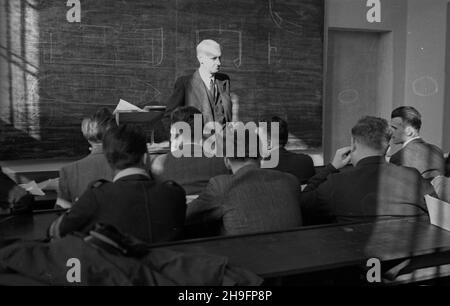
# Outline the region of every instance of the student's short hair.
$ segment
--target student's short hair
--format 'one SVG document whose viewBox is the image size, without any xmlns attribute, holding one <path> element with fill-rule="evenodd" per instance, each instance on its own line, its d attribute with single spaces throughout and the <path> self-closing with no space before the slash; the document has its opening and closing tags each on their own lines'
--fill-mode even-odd
<svg viewBox="0 0 450 306">
<path fill-rule="evenodd" d="M 125 124 L 109 129 L 106 133 L 103 140 L 103 147 L 104 153 L 109 164 L 115 169 L 121 170 L 130 167 L 138 165 L 141 161 L 142 157 L 147 151 L 146 144 L 146 139 L 145 135 L 140 127 L 136 125 Z"/>
<path fill-rule="evenodd" d="M 173 111 L 172 111 L 170 119 L 171 119 L 171 125 L 177 122 L 184 122 L 188 123 L 190 127 L 192 132 L 193 132 L 194 126 L 194 114 L 198 114 L 202 115 L 202 112 L 196 108 L 192 106 L 180 106 L 182 107 L 178 107 Z"/>
<path fill-rule="evenodd" d="M 97 110 L 95 114 L 89 117 L 82 120 L 81 129 L 84 137 L 87 140 L 94 143 L 101 143 L 106 132 L 109 129 L 116 126 L 115 120 L 110 110 L 106 108 L 102 108 Z"/>
<path fill-rule="evenodd" d="M 274 122 L 278 122 L 279 124 L 279 144 L 282 148 L 283 147 L 287 144 L 288 140 L 288 125 L 286 121 L 280 117 L 278 116 L 272 116 L 265 119 L 262 121 L 267 123 L 267 133 L 269 138 L 271 134 L 271 123 Z"/>
<path fill-rule="evenodd" d="M 391 132 L 388 123 L 385 119 L 371 116 L 365 116 L 358 121 L 351 131 L 352 136 L 354 140 L 365 145 L 370 148 L 377 150 L 386 150 L 388 146 L 391 136 Z"/>
<path fill-rule="evenodd" d="M 421 115 L 414 107 L 408 106 L 402 106 L 393 110 L 391 114 L 391 119 L 394 118 L 398 117 L 402 119 L 403 123 L 413 127 L 414 128 L 418 131 L 420 130 L 422 122 L 421 121 Z"/>
</svg>

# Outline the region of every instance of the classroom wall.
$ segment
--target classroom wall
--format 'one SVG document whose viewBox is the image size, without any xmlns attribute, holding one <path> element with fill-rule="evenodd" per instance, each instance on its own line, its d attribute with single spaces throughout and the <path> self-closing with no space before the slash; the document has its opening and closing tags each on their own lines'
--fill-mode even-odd
<svg viewBox="0 0 450 306">
<path fill-rule="evenodd" d="M 422 135 L 424 139 L 439 146 L 443 145 L 444 132 L 443 125 L 444 118 L 445 76 L 445 48 L 447 21 L 446 10 L 448 1 L 438 0 L 408 0 L 407 39 L 405 74 L 405 99 L 396 105 L 411 105 L 417 108 L 423 117 L 423 122 Z M 443 149 L 447 152 L 450 148 L 447 147 Z"/>
<path fill-rule="evenodd" d="M 368 9 L 365 1 L 343 0 L 327 0 L 326 5 L 325 22 L 327 34 L 327 57 L 325 66 L 324 139 L 324 158 L 325 162 L 331 159 L 336 149 L 350 144 L 349 130 L 361 116 L 368 115 L 388 117 L 396 100 L 401 102 L 404 98 L 406 38 L 407 0 L 391 0 L 381 4 L 381 22 L 369 23 L 366 17 Z"/>
<path fill-rule="evenodd" d="M 444 138 L 444 132 L 450 128 L 450 124 L 443 119 L 450 116 L 450 107 L 445 104 L 446 98 L 445 85 L 447 81 L 445 76 L 446 58 L 447 13 L 447 7 L 449 0 L 381 0 L 381 23 L 369 23 L 366 19 L 366 13 L 368 9 L 366 0 L 326 0 L 326 30 L 338 28 L 347 30 L 370 31 L 389 31 L 393 36 L 392 100 L 386 99 L 382 108 L 380 115 L 389 118 L 390 110 L 394 107 L 402 105 L 411 105 L 415 107 L 422 113 L 423 119 L 422 137 L 427 141 L 443 147 L 444 151 L 450 151 L 450 139 Z M 327 142 L 323 144 L 326 152 Z M 325 106 L 324 112 L 328 111 Z"/>
</svg>

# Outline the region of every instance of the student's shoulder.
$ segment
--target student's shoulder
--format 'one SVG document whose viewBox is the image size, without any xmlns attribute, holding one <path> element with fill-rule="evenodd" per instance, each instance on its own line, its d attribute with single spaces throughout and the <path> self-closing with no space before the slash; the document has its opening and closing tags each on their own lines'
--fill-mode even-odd
<svg viewBox="0 0 450 306">
<path fill-rule="evenodd" d="M 155 192 L 174 193 L 181 193 L 184 195 L 185 195 L 185 191 L 183 187 L 179 184 L 176 182 L 172 180 L 167 180 L 163 182 L 158 182 L 154 185 L 153 189 Z"/>
<path fill-rule="evenodd" d="M 102 190 L 113 187 L 113 182 L 109 181 L 105 179 L 99 179 L 91 182 L 88 186 L 88 190 L 94 191 L 94 192 L 98 190 Z"/>
</svg>

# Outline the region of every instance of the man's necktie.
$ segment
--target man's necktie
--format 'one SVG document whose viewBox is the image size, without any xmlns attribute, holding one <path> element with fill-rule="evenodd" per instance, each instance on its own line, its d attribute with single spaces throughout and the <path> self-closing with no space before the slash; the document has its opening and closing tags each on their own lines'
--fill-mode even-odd
<svg viewBox="0 0 450 306">
<path fill-rule="evenodd" d="M 209 89 L 212 96 L 213 97 L 215 98 L 215 86 L 214 79 L 210 79 L 210 84 Z"/>
</svg>

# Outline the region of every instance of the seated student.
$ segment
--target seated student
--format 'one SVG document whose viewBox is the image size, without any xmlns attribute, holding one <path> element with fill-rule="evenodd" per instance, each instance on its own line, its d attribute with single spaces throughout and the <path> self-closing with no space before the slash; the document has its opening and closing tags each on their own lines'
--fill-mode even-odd
<svg viewBox="0 0 450 306">
<path fill-rule="evenodd" d="M 182 231 L 182 227 L 184 223 L 186 206 L 185 201 L 185 192 L 179 185 L 173 182 L 158 184 L 151 180 L 148 173 L 143 169 L 143 162 L 146 151 L 146 139 L 141 130 L 134 126 L 125 125 L 109 129 L 104 136 L 103 145 L 107 160 L 113 169 L 115 174 L 113 182 L 103 180 L 95 181 L 80 198 L 70 211 L 53 222 L 49 231 L 50 237 L 60 237 L 75 231 L 86 233 L 98 222 L 116 227 L 119 231 L 150 243 L 172 240 L 178 238 Z"/>
<path fill-rule="evenodd" d="M 186 220 L 187 225 L 198 225 L 219 222 L 219 231 L 220 235 L 228 235 L 280 230 L 302 226 L 302 217 L 299 205 L 299 195 L 300 185 L 297 178 L 290 174 L 274 170 L 260 169 L 260 161 L 258 145 L 250 147 L 249 137 L 257 137 L 256 133 L 247 131 L 244 150 L 241 158 L 236 153 L 238 144 L 237 137 L 226 138 L 226 142 L 232 142 L 236 152 L 226 152 L 225 163 L 233 174 L 216 176 L 210 180 L 206 188 L 199 197 L 188 205 Z M 225 147 L 231 147 L 228 143 Z"/>
<path fill-rule="evenodd" d="M 416 168 L 424 178 L 431 179 L 439 175 L 445 175 L 445 163 L 443 153 L 437 146 L 427 143 L 421 138 L 419 134 L 421 126 L 421 115 L 415 108 L 408 106 L 402 106 L 393 110 L 391 114 L 392 142 L 395 145 L 401 145 L 401 148 L 390 157 L 389 162 L 398 165 Z"/>
<path fill-rule="evenodd" d="M 34 202 L 33 196 L 26 191 L 26 190 L 19 186 L 11 179 L 5 174 L 0 170 L 0 212 L 15 213 L 23 212 L 27 211 L 31 209 Z"/>
<path fill-rule="evenodd" d="M 382 216 L 413 216 L 426 213 L 424 195 L 432 193 L 433 189 L 430 183 L 421 177 L 419 172 L 413 168 L 394 165 L 385 161 L 384 157 L 390 138 L 390 131 L 386 120 L 375 117 L 368 116 L 360 119 L 351 131 L 351 147 L 342 148 L 337 151 L 332 163 L 309 180 L 308 184 L 301 195 L 301 206 L 305 220 L 308 224 L 326 222 L 338 222 L 366 220 Z M 354 167 L 341 172 L 338 171 L 351 161 Z"/>
<path fill-rule="evenodd" d="M 270 168 L 277 170 L 290 173 L 296 176 L 303 185 L 307 180 L 315 174 L 314 164 L 312 158 L 308 155 L 300 153 L 295 153 L 288 151 L 285 147 L 288 141 L 288 126 L 286 121 L 277 116 L 273 116 L 267 122 L 268 129 L 266 135 L 264 135 L 270 149 L 271 154 L 277 153 L 279 158 L 278 165 L 274 168 Z M 279 145 L 276 147 L 271 147 L 270 139 L 271 131 L 270 127 L 272 122 L 279 122 Z M 265 168 L 265 162 L 263 159 L 261 168 Z"/>
<path fill-rule="evenodd" d="M 194 134 L 194 116 L 197 115 L 201 124 L 202 122 L 202 113 L 194 107 L 190 106 L 183 106 L 175 109 L 171 114 L 171 146 L 175 148 L 172 152 L 156 157 L 151 164 L 151 172 L 157 181 L 173 180 L 180 184 L 185 190 L 187 195 L 199 194 L 206 186 L 210 178 L 222 174 L 228 174 L 229 172 L 225 166 L 222 158 L 216 157 L 208 157 L 204 155 L 202 143 L 202 139 L 195 139 Z M 175 123 L 184 122 L 190 126 L 191 133 L 185 131 L 177 130 Z M 199 158 L 194 155 L 195 150 L 202 154 Z M 181 156 L 183 151 L 189 152 L 190 156 Z M 198 128 L 202 129 L 202 124 Z"/>
<path fill-rule="evenodd" d="M 105 108 L 101 108 L 93 116 L 86 118 L 82 121 L 81 128 L 83 135 L 89 143 L 91 147 L 91 153 L 82 159 L 61 168 L 59 176 L 59 187 L 57 205 L 66 208 L 71 207 L 86 190 L 89 184 L 94 181 L 101 179 L 112 180 L 114 174 L 103 153 L 102 143 L 102 139 L 106 131 L 112 127 L 116 126 L 115 121 L 110 111 Z"/>
</svg>

